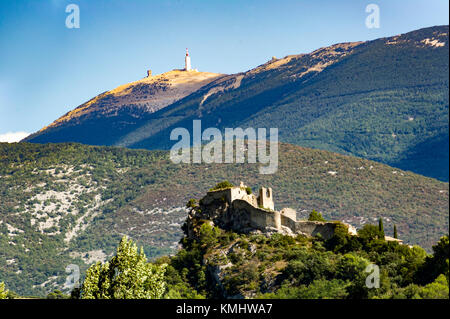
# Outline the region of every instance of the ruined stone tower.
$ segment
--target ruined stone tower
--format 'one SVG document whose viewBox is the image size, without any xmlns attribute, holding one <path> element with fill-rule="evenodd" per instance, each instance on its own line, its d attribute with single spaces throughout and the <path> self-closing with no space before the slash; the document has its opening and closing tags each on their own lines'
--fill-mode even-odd
<svg viewBox="0 0 450 319">
<path fill-rule="evenodd" d="M 260 206 L 267 209 L 274 210 L 274 203 L 273 199 L 272 188 L 269 188 L 261 187 L 259 191 L 258 204 Z"/>
</svg>

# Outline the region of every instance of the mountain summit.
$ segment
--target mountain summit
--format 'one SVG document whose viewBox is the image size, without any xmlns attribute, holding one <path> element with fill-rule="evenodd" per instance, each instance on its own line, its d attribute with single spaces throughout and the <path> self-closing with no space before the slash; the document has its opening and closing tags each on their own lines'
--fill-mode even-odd
<svg viewBox="0 0 450 319">
<path fill-rule="evenodd" d="M 132 148 L 167 149 L 171 148 L 170 133 L 174 127 L 192 128 L 192 120 L 201 118 L 203 127 L 216 127 L 222 130 L 227 127 L 278 127 L 281 141 L 370 159 L 448 182 L 449 146 L 448 82 L 449 66 L 448 26 L 437 26 L 370 41 L 335 44 L 306 54 L 291 55 L 281 59 L 273 58 L 268 62 L 248 71 L 230 75 L 224 75 L 191 71 L 173 71 L 173 78 L 186 76 L 189 80 L 180 85 L 180 89 L 165 88 L 166 81 L 151 82 L 151 77 L 100 95 L 38 132 L 28 137 L 26 141 L 40 143 L 73 141 L 87 144 L 124 146 Z"/>
<path fill-rule="evenodd" d="M 159 75 L 152 75 L 151 71 L 147 71 L 147 77 L 134 82 L 122 85 L 112 90 L 103 93 L 90 100 L 64 115 L 38 132 L 29 136 L 28 140 L 40 140 L 50 133 L 63 131 L 61 138 L 89 144 L 111 144 L 105 141 L 110 134 L 114 135 L 113 131 L 120 132 L 126 131 L 128 127 L 135 125 L 147 115 L 157 111 L 189 95 L 214 80 L 223 76 L 221 74 L 192 70 L 176 69 Z M 105 128 L 105 135 L 96 137 L 91 135 L 101 127 Z M 80 132 L 85 130 L 85 134 Z"/>
</svg>

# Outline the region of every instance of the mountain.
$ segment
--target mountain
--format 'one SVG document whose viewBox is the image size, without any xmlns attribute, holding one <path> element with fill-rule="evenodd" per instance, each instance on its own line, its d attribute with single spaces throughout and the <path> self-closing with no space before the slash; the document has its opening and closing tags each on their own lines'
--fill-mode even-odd
<svg viewBox="0 0 450 319">
<path fill-rule="evenodd" d="M 392 234 L 393 224 L 397 225 L 399 237 L 409 244 L 419 244 L 429 250 L 448 230 L 449 187 L 446 183 L 364 159 L 282 143 L 279 146 L 279 169 L 274 175 L 263 175 L 258 173 L 259 164 L 173 164 L 166 151 L 131 150 L 126 148 L 90 146 L 72 143 L 56 144 L 0 143 L 0 281 L 6 281 L 9 289 L 23 295 L 44 295 L 55 288 L 64 289 L 67 265 L 77 264 L 83 274 L 89 265 L 96 261 L 104 261 L 112 255 L 120 238 L 126 234 L 142 245 L 150 258 L 175 252 L 182 234 L 181 227 L 187 216 L 186 203 L 190 198 L 201 198 L 211 186 L 226 179 L 237 185 L 242 180 L 255 191 L 262 186 L 272 187 L 276 210 L 290 206 L 298 211 L 298 218 L 306 218 L 312 209 L 320 211 L 326 219 L 344 221 L 358 228 L 368 223 L 374 223 L 383 218 L 386 235 Z"/>
<path fill-rule="evenodd" d="M 152 102 L 152 95 L 158 96 L 164 88 L 170 92 L 170 86 L 159 89 L 144 83 L 121 90 L 121 99 L 113 91 L 103 94 L 84 104 L 28 138 L 24 140 L 37 143 L 58 142 L 77 142 L 94 145 L 111 145 L 151 149 L 169 149 L 173 143 L 169 138 L 171 130 L 176 127 L 192 128 L 192 119 L 201 119 L 203 127 L 216 127 L 222 130 L 227 127 L 279 127 L 280 141 L 370 159 L 448 182 L 449 172 L 448 86 L 449 68 L 448 26 L 436 26 L 399 35 L 365 42 L 342 43 L 319 49 L 308 54 L 291 55 L 281 59 L 274 58 L 266 63 L 246 72 L 230 75 L 211 74 L 188 93 L 174 96 L 172 101 Z M 188 82 L 197 77 L 197 73 L 178 71 L 176 75 L 185 76 Z M 143 97 L 145 107 L 136 101 Z"/>
<path fill-rule="evenodd" d="M 158 75 L 152 75 L 137 81 L 123 85 L 99 95 L 69 112 L 38 132 L 29 136 L 26 140 L 44 142 L 45 136 L 50 133 L 49 141 L 75 141 L 87 144 L 102 145 L 113 145 L 118 136 L 125 135 L 150 114 L 155 112 L 189 95 L 208 83 L 222 76 L 216 73 L 175 70 Z"/>
</svg>

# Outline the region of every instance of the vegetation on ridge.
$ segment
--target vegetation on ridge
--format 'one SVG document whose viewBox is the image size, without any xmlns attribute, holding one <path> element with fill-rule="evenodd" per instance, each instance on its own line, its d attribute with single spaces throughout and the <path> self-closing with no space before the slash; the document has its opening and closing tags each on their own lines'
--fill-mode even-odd
<svg viewBox="0 0 450 319">
<path fill-rule="evenodd" d="M 399 237 L 407 243 L 418 244 L 431 251 L 431 246 L 448 230 L 448 184 L 366 160 L 284 144 L 279 146 L 279 167 L 277 173 L 269 176 L 258 174 L 258 164 L 172 164 L 167 152 L 123 149 L 114 147 L 98 147 L 75 144 L 51 144 L 43 145 L 23 143 L 13 144 L 0 144 L 0 262 L 3 266 L 0 275 L 0 282 L 5 281 L 8 289 L 22 295 L 44 296 L 55 289 L 62 290 L 67 274 L 64 268 L 70 264 L 78 264 L 83 274 L 92 263 L 109 260 L 114 254 L 117 243 L 125 233 L 143 248 L 148 259 L 176 252 L 181 234 L 181 226 L 186 216 L 185 203 L 191 198 L 198 198 L 217 182 L 227 180 L 236 185 L 243 179 L 256 190 L 261 186 L 269 186 L 273 189 L 276 208 L 291 207 L 299 211 L 299 218 L 307 219 L 312 208 L 320 211 L 326 219 L 342 220 L 358 227 L 375 222 L 382 216 L 386 234 L 392 234 L 392 226 L 396 223 Z"/>
<path fill-rule="evenodd" d="M 320 238 L 309 238 L 299 235 L 295 238 L 276 233 L 270 236 L 255 234 L 244 235 L 224 231 L 207 223 L 197 225 L 197 236 L 193 238 L 184 237 L 182 241 L 184 248 L 172 257 L 161 257 L 155 263 L 145 265 L 157 269 L 166 269 L 160 273 L 153 285 L 140 288 L 149 290 L 157 288 L 158 294 L 150 296 L 160 298 L 234 298 L 357 299 L 449 299 L 449 243 L 448 236 L 444 236 L 433 248 L 433 255 L 429 255 L 419 246 L 410 247 L 394 242 L 385 242 L 376 225 L 365 225 L 356 236 L 349 235 L 343 224 L 339 224 L 335 236 L 326 241 Z M 96 298 L 121 298 L 125 296 L 137 298 L 146 298 L 141 294 L 134 294 L 135 286 L 141 283 L 139 276 L 133 280 L 124 277 L 121 284 L 116 287 L 122 291 L 119 295 L 95 295 Z M 93 265 L 89 270 L 80 292 L 73 294 L 74 297 L 86 296 L 91 290 L 90 282 L 92 275 L 92 269 L 97 269 L 99 265 Z M 367 284 L 370 273 L 367 269 L 370 264 L 380 267 L 376 286 L 372 287 Z M 121 262 L 125 268 L 120 271 L 118 277 L 135 267 L 126 260 L 139 258 L 136 248 L 134 254 L 128 255 Z M 119 243 L 118 254 L 123 244 L 125 238 Z M 109 292 L 99 285 L 101 290 Z M 132 275 L 140 274 L 139 270 Z"/>
</svg>

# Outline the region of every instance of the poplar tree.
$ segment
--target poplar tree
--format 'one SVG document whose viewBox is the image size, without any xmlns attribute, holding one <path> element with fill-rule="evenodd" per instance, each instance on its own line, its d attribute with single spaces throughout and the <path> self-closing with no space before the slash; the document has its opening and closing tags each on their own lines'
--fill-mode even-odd
<svg viewBox="0 0 450 319">
<path fill-rule="evenodd" d="M 167 264 L 157 265 L 148 262 L 142 247 L 139 252 L 135 243 L 124 235 L 117 250 L 117 254 L 109 261 L 103 264 L 98 262 L 90 267 L 87 271 L 86 276 L 81 289 L 81 299 L 158 299 L 162 297 L 165 291 L 165 284 L 164 275 Z"/>
<path fill-rule="evenodd" d="M 6 299 L 8 295 L 8 290 L 5 289 L 5 285 L 4 282 L 0 282 L 0 299 Z"/>
<path fill-rule="evenodd" d="M 379 221 L 379 226 L 378 224 L 379 232 L 382 240 L 383 239 L 384 239 L 385 234 L 384 232 L 384 228 L 382 219 L 380 216 Z"/>
</svg>

